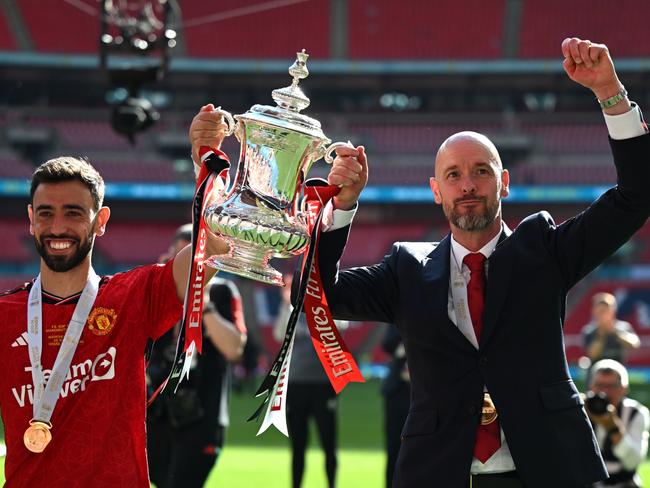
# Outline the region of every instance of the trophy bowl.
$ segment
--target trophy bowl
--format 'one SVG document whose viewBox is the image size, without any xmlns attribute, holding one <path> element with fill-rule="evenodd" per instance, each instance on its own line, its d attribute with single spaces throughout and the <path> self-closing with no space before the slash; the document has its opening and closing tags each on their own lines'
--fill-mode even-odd
<svg viewBox="0 0 650 488">
<path fill-rule="evenodd" d="M 227 135 L 234 134 L 240 142 L 240 156 L 236 176 L 230 189 L 205 208 L 203 217 L 208 229 L 231 244 L 229 254 L 209 256 L 204 263 L 214 268 L 273 285 L 283 286 L 282 275 L 269 264 L 270 258 L 288 258 L 306 251 L 310 240 L 305 217 L 300 211 L 298 204 L 304 182 L 313 163 L 322 157 L 331 164 L 333 149 L 350 143 L 332 143 L 322 132 L 320 122 L 299 112 L 311 103 L 297 84 L 309 74 L 306 66 L 307 54 L 302 50 L 289 70 L 294 79 L 290 86 L 273 91 L 272 96 L 277 106 L 255 105 L 243 114 L 233 116 L 219 108 L 229 126 Z"/>
</svg>

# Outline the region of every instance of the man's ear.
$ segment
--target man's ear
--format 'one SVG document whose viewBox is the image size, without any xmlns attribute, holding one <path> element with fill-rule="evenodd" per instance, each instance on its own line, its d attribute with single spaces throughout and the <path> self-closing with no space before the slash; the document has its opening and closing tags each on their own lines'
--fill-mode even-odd
<svg viewBox="0 0 650 488">
<path fill-rule="evenodd" d="M 435 202 L 438 204 L 442 204 L 442 199 L 440 193 L 438 183 L 435 177 L 430 177 L 429 184 L 430 182 L 430 187 L 433 193 Z"/>
<path fill-rule="evenodd" d="M 96 216 L 96 225 L 95 234 L 98 236 L 102 236 L 105 232 L 107 223 L 110 217 L 110 208 L 105 206 L 100 208 Z"/>
<path fill-rule="evenodd" d="M 501 173 L 501 180 L 502 186 L 501 190 L 500 195 L 503 199 L 509 195 L 509 172 L 507 169 L 503 169 Z"/>
<path fill-rule="evenodd" d="M 33 212 L 33 208 L 31 204 L 28 204 L 28 208 L 29 226 L 29 231 L 31 235 L 34 235 L 34 225 L 33 221 L 34 217 Z"/>
</svg>

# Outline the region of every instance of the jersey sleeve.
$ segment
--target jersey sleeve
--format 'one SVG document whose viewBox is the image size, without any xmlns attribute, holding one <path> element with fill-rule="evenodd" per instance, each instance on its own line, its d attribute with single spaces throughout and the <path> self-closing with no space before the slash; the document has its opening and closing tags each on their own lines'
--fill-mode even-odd
<svg viewBox="0 0 650 488">
<path fill-rule="evenodd" d="M 142 295 L 142 305 L 149 318 L 144 325 L 147 336 L 153 339 L 157 339 L 166 332 L 177 322 L 182 319 L 182 303 L 177 296 L 173 273 L 173 259 L 164 264 L 157 264 L 140 268 L 147 274 Z"/>
</svg>

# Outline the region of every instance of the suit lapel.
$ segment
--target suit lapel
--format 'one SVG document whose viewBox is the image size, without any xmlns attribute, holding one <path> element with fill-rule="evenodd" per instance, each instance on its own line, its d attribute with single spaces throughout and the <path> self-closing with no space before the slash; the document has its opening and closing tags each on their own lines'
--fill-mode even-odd
<svg viewBox="0 0 650 488">
<path fill-rule="evenodd" d="M 466 338 L 455 324 L 449 319 L 448 312 L 450 268 L 451 241 L 449 233 L 429 255 L 424 270 L 424 279 L 428 290 L 426 294 L 431 297 L 432 311 L 426 316 L 439 317 L 442 323 L 433 325 L 439 328 L 449 340 L 460 347 L 475 352 L 476 350 L 470 341 Z"/>
<path fill-rule="evenodd" d="M 504 223 L 504 228 L 495 250 L 490 257 L 488 261 L 488 268 L 487 285 L 485 307 L 483 317 L 483 326 L 479 343 L 479 348 L 482 349 L 487 343 L 493 334 L 499 318 L 499 314 L 502 308 L 507 295 L 512 276 L 512 269 L 514 265 L 515 257 L 515 253 L 512 252 L 513 240 L 508 238 L 512 232 Z"/>
</svg>

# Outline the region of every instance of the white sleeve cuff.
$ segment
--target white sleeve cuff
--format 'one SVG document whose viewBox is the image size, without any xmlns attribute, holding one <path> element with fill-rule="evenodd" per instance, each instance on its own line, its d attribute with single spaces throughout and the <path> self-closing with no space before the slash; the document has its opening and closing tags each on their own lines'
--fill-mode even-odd
<svg viewBox="0 0 650 488">
<path fill-rule="evenodd" d="M 603 113 L 610 137 L 615 140 L 621 140 L 641 136 L 648 132 L 640 109 L 637 104 L 632 103 L 632 108 L 626 113 L 618 115 L 609 115 Z"/>
<path fill-rule="evenodd" d="M 333 231 L 347 226 L 351 224 L 356 213 L 358 206 L 356 206 L 350 210 L 346 210 L 334 209 L 332 200 L 330 200 L 323 210 L 323 216 L 321 226 L 321 230 L 324 232 Z"/>
</svg>

